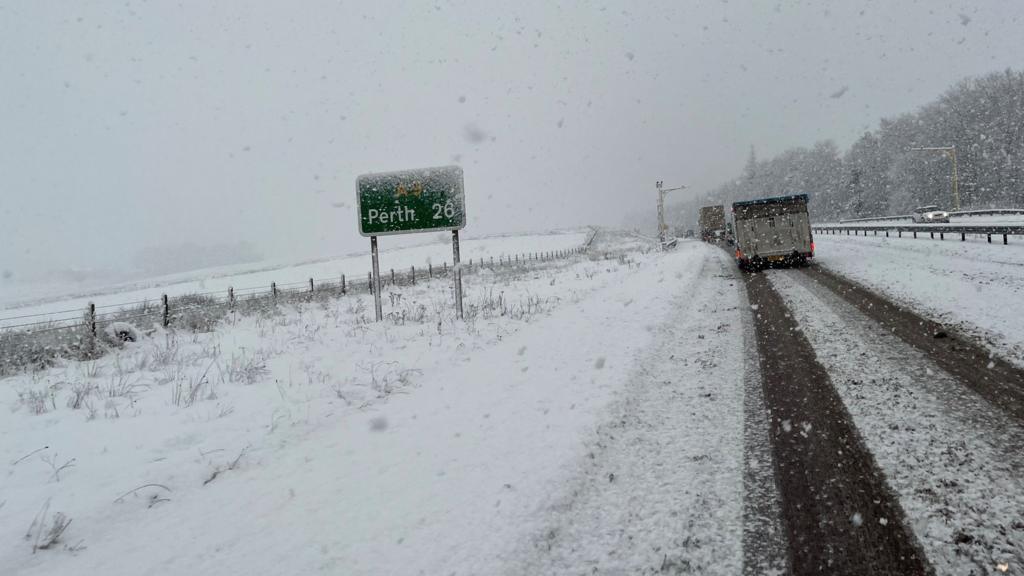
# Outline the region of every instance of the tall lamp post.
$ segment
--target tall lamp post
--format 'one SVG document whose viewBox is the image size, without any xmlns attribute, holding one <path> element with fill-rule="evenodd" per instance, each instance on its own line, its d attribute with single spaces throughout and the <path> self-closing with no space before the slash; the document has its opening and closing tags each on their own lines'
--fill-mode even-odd
<svg viewBox="0 0 1024 576">
<path fill-rule="evenodd" d="M 681 190 L 687 187 L 684 185 L 672 188 L 663 188 L 664 181 L 656 181 L 656 188 L 658 192 L 658 202 L 657 206 L 658 214 L 659 240 L 663 246 L 667 240 L 667 226 L 664 217 L 664 197 L 666 193 L 673 191 Z"/>
<path fill-rule="evenodd" d="M 961 207 L 960 204 L 960 198 L 958 188 L 958 176 L 956 150 L 955 145 L 941 147 L 913 147 L 908 150 L 915 151 L 937 151 L 942 153 L 951 159 L 952 163 L 952 182 L 954 206 L 954 210 L 959 211 Z"/>
</svg>

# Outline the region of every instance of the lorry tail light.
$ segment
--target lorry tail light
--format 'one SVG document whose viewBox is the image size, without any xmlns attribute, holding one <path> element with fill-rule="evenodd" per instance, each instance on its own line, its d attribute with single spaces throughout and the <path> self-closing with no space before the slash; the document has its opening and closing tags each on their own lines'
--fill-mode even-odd
<svg viewBox="0 0 1024 576">
<path fill-rule="evenodd" d="M 738 248 L 737 247 L 735 254 L 737 259 L 741 260 L 743 259 L 743 255 L 742 251 Z"/>
</svg>

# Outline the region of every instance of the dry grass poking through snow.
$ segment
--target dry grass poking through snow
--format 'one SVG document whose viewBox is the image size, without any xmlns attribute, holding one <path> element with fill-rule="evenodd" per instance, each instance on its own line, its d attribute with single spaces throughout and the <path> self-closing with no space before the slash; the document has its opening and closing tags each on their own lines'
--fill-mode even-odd
<svg viewBox="0 0 1024 576">
<path fill-rule="evenodd" d="M 111 347 L 107 353 L 70 361 L 55 354 L 45 361 L 24 363 L 28 369 L 0 381 L 0 401 L 9 411 L 0 421 L 0 458 L 10 465 L 1 505 L 5 522 L 0 523 L 0 565 L 16 566 L 26 561 L 22 554 L 58 548 L 77 553 L 90 533 L 144 522 L 152 508 L 170 509 L 195 490 L 214 490 L 229 479 L 258 467 L 270 449 L 296 441 L 317 428 L 411 390 L 423 379 L 545 317 L 565 302 L 574 302 L 639 265 L 624 254 L 599 255 L 520 266 L 482 268 L 465 277 L 465 322 L 455 319 L 449 281 L 443 278 L 410 286 L 391 286 L 384 296 L 385 322 L 372 322 L 372 299 L 364 294 L 337 298 L 324 294 L 275 303 L 239 301 L 237 308 L 188 318 L 171 329 L 140 330 L 140 340 Z M 118 527 L 107 526 L 116 506 Z M 25 540 L 30 546 L 11 549 L 11 542 Z M 387 430 L 387 420 L 377 420 L 377 430 Z"/>
</svg>

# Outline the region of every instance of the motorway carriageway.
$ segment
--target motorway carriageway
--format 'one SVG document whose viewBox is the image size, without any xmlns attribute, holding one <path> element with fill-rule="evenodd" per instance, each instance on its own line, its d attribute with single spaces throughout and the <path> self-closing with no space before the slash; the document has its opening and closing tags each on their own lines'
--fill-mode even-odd
<svg viewBox="0 0 1024 576">
<path fill-rule="evenodd" d="M 762 388 L 788 569 L 795 574 L 1021 573 L 1024 550 L 1021 441 L 1024 437 L 1024 372 L 968 339 L 820 266 L 742 274 L 754 321 Z M 745 547 L 745 574 L 759 573 L 758 557 Z"/>
</svg>

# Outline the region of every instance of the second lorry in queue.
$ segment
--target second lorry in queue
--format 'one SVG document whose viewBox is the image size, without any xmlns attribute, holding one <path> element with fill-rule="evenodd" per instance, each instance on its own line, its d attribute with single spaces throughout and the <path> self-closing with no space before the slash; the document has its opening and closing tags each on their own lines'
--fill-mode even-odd
<svg viewBox="0 0 1024 576">
<path fill-rule="evenodd" d="M 726 228 L 725 207 L 721 205 L 701 207 L 699 215 L 699 224 L 701 239 L 705 241 L 713 241 L 723 238 L 726 232 Z"/>
</svg>

